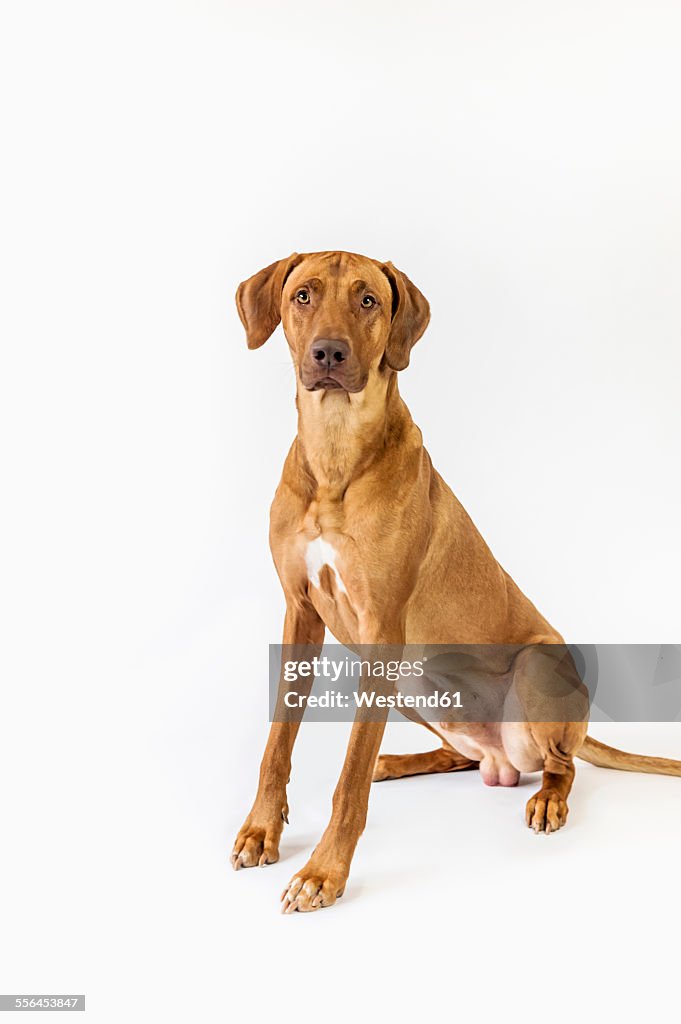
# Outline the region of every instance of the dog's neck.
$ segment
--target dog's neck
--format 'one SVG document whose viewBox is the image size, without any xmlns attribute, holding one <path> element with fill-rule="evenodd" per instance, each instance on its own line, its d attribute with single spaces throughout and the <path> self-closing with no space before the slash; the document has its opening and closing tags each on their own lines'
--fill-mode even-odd
<svg viewBox="0 0 681 1024">
<path fill-rule="evenodd" d="M 296 403 L 298 412 L 298 440 L 306 466 L 320 490 L 331 491 L 341 497 L 350 482 L 383 456 L 388 447 L 404 436 L 405 430 L 416 429 L 398 390 L 397 375 L 394 371 L 371 373 L 366 386 L 361 392 L 353 393 L 337 390 L 309 392 L 298 379 Z"/>
</svg>

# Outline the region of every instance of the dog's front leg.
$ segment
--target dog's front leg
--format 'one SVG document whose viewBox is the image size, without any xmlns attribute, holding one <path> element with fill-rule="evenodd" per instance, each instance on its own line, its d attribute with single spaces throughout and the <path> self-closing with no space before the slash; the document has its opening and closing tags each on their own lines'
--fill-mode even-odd
<svg viewBox="0 0 681 1024">
<path fill-rule="evenodd" d="M 293 877 L 282 895 L 283 912 L 310 911 L 331 905 L 343 894 L 356 844 L 365 826 L 373 768 L 379 751 L 386 720 L 371 722 L 355 721 L 341 775 L 334 794 L 331 819 L 320 841 L 305 867 Z"/>
<path fill-rule="evenodd" d="M 312 677 L 299 677 L 293 684 L 284 680 L 283 665 L 280 677 L 277 712 L 271 726 L 260 769 L 259 784 L 254 804 L 237 836 L 231 857 L 232 866 L 238 871 L 241 867 L 263 866 L 277 861 L 279 857 L 279 845 L 284 823 L 289 819 L 286 789 L 290 774 L 292 752 L 302 716 L 302 711 L 284 712 L 283 696 L 293 688 L 302 696 L 307 697 L 314 681 Z M 284 627 L 282 660 L 308 660 L 320 653 L 324 636 L 324 624 L 311 604 L 288 604 Z"/>
<path fill-rule="evenodd" d="M 343 767 L 333 798 L 331 819 L 321 839 L 304 868 L 293 877 L 282 895 L 282 912 L 311 911 L 332 905 L 343 894 L 355 848 L 365 826 L 373 773 L 388 715 L 389 707 L 368 707 L 360 705 L 356 714 Z M 360 691 L 373 690 L 386 694 L 393 691 L 392 685 L 386 683 L 384 675 L 379 681 L 363 676 Z M 382 642 L 378 656 L 375 648 L 370 658 L 373 662 L 386 660 L 385 647 Z M 403 650 L 401 641 L 399 647 L 391 646 L 393 657 L 396 649 Z M 367 657 L 365 647 L 362 652 L 362 659 Z"/>
</svg>

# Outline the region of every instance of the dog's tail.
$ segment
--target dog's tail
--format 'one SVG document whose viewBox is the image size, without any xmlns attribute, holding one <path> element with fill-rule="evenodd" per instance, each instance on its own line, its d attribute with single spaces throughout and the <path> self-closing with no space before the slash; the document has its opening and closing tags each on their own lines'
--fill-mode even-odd
<svg viewBox="0 0 681 1024">
<path fill-rule="evenodd" d="M 681 776 L 681 761 L 666 758 L 632 754 L 616 749 L 587 736 L 576 756 L 596 766 L 635 772 L 677 776 Z"/>
</svg>

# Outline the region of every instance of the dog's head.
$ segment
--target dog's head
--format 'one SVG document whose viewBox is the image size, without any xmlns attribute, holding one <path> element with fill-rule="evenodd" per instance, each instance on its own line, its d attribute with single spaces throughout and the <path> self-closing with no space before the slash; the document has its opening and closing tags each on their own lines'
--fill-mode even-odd
<svg viewBox="0 0 681 1024">
<path fill-rule="evenodd" d="M 408 365 L 411 349 L 426 329 L 430 314 L 427 300 L 408 278 L 391 264 L 347 252 L 323 252 L 300 255 L 295 254 L 272 264 L 240 284 L 236 298 L 239 315 L 246 330 L 248 348 L 258 348 L 267 340 L 281 321 L 303 387 L 309 391 L 322 390 L 360 391 L 365 388 L 370 374 L 404 369 Z"/>
</svg>

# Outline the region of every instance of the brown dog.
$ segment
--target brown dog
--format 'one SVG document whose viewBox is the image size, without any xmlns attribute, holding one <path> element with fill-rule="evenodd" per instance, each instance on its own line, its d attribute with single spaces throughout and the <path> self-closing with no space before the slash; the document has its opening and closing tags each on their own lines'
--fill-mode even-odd
<svg viewBox="0 0 681 1024">
<path fill-rule="evenodd" d="M 430 315 L 427 300 L 408 278 L 392 265 L 343 251 L 290 256 L 269 266 L 240 285 L 236 301 L 250 349 L 262 346 L 281 320 L 297 372 L 298 433 L 289 452 L 271 510 L 271 548 L 286 600 L 284 643 L 322 645 L 326 625 L 342 644 L 501 644 L 522 646 L 511 667 L 514 687 L 530 684 L 549 643 L 562 645 L 562 639 L 502 569 L 453 493 L 434 469 L 398 389 L 398 372 L 408 367 L 411 350 L 426 329 Z M 487 783 L 515 784 L 520 772 L 543 771 L 542 786 L 527 804 L 527 823 L 536 831 L 554 832 L 565 823 L 575 755 L 600 766 L 681 775 L 681 762 L 624 754 L 586 737 L 586 721 L 430 726 L 445 742 L 439 750 L 417 755 L 378 757 L 385 723 L 358 718 L 353 727 L 328 826 L 306 866 L 296 874 L 282 896 L 285 911 L 307 911 L 330 905 L 343 893 L 356 843 L 364 827 L 371 780 L 478 766 Z M 288 809 L 286 792 L 297 722 L 273 722 L 267 743 L 255 802 L 237 838 L 231 860 L 236 869 L 275 862 Z"/>
</svg>

